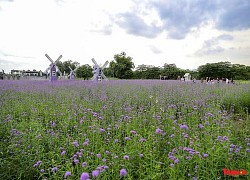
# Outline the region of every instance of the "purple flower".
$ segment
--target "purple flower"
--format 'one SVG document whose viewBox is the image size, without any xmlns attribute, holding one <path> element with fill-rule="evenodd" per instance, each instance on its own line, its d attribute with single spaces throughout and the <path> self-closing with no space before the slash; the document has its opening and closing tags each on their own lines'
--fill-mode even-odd
<svg viewBox="0 0 250 180">
<path fill-rule="evenodd" d="M 156 130 L 156 134 L 160 134 L 164 131 L 158 128 Z"/>
<path fill-rule="evenodd" d="M 238 153 L 240 150 L 238 147 L 235 151 L 235 153 Z"/>
<path fill-rule="evenodd" d="M 127 174 L 127 173 L 126 169 L 121 169 L 120 172 L 120 176 L 126 176 Z"/>
<path fill-rule="evenodd" d="M 82 165 L 83 168 L 86 167 L 87 163 L 85 162 L 83 162 Z"/>
<path fill-rule="evenodd" d="M 89 174 L 85 172 L 81 174 L 80 180 L 88 180 L 89 178 Z"/>
<path fill-rule="evenodd" d="M 184 124 L 180 125 L 181 130 L 182 129 L 184 129 L 188 130 L 189 129 L 187 125 L 182 125 Z"/>
<path fill-rule="evenodd" d="M 71 176 L 71 172 L 67 171 L 64 176 L 64 178 L 68 178 L 66 177 Z"/>
<path fill-rule="evenodd" d="M 105 130 L 101 128 L 98 130 L 102 133 L 103 132 L 105 132 Z"/>
<path fill-rule="evenodd" d="M 140 154 L 140 157 L 144 157 L 144 155 L 142 154 Z"/>
<path fill-rule="evenodd" d="M 93 172 L 92 170 L 92 175 L 95 179 L 99 174 L 99 171 L 98 170 L 94 170 Z"/>
<path fill-rule="evenodd" d="M 120 140 L 117 139 L 115 139 L 114 142 L 116 143 Z"/>
<path fill-rule="evenodd" d="M 204 157 L 208 157 L 210 155 L 206 154 L 203 154 Z"/>
<path fill-rule="evenodd" d="M 33 165 L 33 167 L 37 167 L 43 162 L 39 160 L 38 162 L 37 160 L 37 163 Z"/>
<path fill-rule="evenodd" d="M 79 162 L 79 160 L 78 159 L 74 159 L 74 164 L 78 164 Z"/>
<path fill-rule="evenodd" d="M 145 138 L 141 138 L 140 141 L 141 142 L 145 142 L 147 140 Z"/>
<path fill-rule="evenodd" d="M 178 158 L 177 160 L 176 158 L 174 161 L 175 164 L 178 164 L 179 162 Z"/>
<path fill-rule="evenodd" d="M 130 133 L 135 134 L 137 134 L 137 132 L 133 130 L 131 130 Z"/>
<path fill-rule="evenodd" d="M 46 171 L 43 169 L 41 169 L 40 172 L 42 172 L 42 173 Z"/>
<path fill-rule="evenodd" d="M 126 155 L 123 157 L 125 160 L 129 160 L 129 156 Z"/>
<path fill-rule="evenodd" d="M 201 129 L 205 127 L 201 124 L 199 124 L 199 128 L 201 128 Z"/>
<path fill-rule="evenodd" d="M 223 136 L 223 140 L 228 140 L 227 136 Z"/>
<path fill-rule="evenodd" d="M 101 154 L 97 154 L 97 157 L 100 158 L 101 158 Z"/>
<path fill-rule="evenodd" d="M 105 151 L 105 152 L 107 155 L 111 153 L 109 151 Z"/>
<path fill-rule="evenodd" d="M 185 133 L 184 138 L 188 138 L 188 134 L 186 134 Z"/>
<path fill-rule="evenodd" d="M 131 138 L 129 137 L 125 137 L 125 140 L 131 140 Z"/>
<path fill-rule="evenodd" d="M 230 148 L 235 148 L 236 146 L 234 144 L 230 144 Z"/>
<path fill-rule="evenodd" d="M 61 156 L 65 155 L 66 151 L 65 150 L 61 152 Z"/>
<path fill-rule="evenodd" d="M 79 145 L 77 141 L 73 141 L 75 142 L 71 143 L 77 147 L 79 147 Z"/>
<path fill-rule="evenodd" d="M 88 144 L 88 142 L 86 141 L 82 144 L 85 146 L 89 145 Z"/>
<path fill-rule="evenodd" d="M 169 165 L 172 167 L 175 165 L 172 163 Z"/>
<path fill-rule="evenodd" d="M 51 171 L 52 172 L 53 172 L 57 171 L 57 167 L 53 167 Z"/>
</svg>

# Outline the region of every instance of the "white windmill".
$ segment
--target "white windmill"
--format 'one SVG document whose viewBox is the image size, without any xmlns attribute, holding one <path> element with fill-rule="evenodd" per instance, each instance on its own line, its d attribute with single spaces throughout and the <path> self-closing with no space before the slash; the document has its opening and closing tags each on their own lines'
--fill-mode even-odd
<svg viewBox="0 0 250 180">
<path fill-rule="evenodd" d="M 78 68 L 78 67 L 73 70 L 69 65 L 70 70 L 69 79 L 74 80 L 76 76 L 76 71 Z"/>
<path fill-rule="evenodd" d="M 93 64 L 94 62 L 94 67 L 93 65 L 94 71 L 93 69 L 94 76 L 92 78 L 93 81 L 98 81 L 96 82 L 101 81 L 103 80 L 101 79 L 107 80 L 107 78 L 104 74 L 103 72 L 104 68 L 108 65 L 108 61 L 106 61 L 104 65 L 100 67 L 97 63 L 93 57 L 92 60 Z"/>
<path fill-rule="evenodd" d="M 47 69 L 46 70 L 47 76 L 49 72 L 50 76 L 50 81 L 56 81 L 57 79 L 57 71 L 60 75 L 61 78 L 62 76 L 62 74 L 58 67 L 56 66 L 56 62 L 60 60 L 62 57 L 62 56 L 61 54 L 55 62 L 46 54 L 45 55 L 49 60 L 51 63 Z"/>
</svg>

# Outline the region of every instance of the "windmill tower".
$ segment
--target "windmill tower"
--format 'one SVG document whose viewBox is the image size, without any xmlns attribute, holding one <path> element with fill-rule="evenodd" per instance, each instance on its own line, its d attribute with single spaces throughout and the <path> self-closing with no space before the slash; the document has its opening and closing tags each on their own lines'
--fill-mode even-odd
<svg viewBox="0 0 250 180">
<path fill-rule="evenodd" d="M 93 69 L 94 76 L 92 78 L 93 81 L 99 82 L 103 80 L 104 78 L 104 80 L 108 80 L 106 76 L 104 75 L 103 70 L 108 64 L 108 61 L 106 61 L 104 65 L 101 67 L 98 65 L 94 58 L 92 58 L 92 62 L 94 63 L 94 67 L 93 65 L 94 71 Z"/>
<path fill-rule="evenodd" d="M 69 65 L 70 71 L 69 78 L 70 80 L 74 80 L 76 76 L 76 73 L 75 75 L 77 68 L 78 70 L 78 67 L 73 70 Z"/>
<path fill-rule="evenodd" d="M 49 60 L 51 63 L 47 69 L 46 70 L 47 75 L 49 72 L 50 77 L 50 81 L 56 81 L 58 79 L 57 75 L 57 71 L 59 73 L 62 78 L 62 74 L 58 67 L 56 66 L 56 62 L 60 60 L 62 57 L 62 56 L 61 54 L 55 62 L 46 54 L 45 55 Z"/>
</svg>

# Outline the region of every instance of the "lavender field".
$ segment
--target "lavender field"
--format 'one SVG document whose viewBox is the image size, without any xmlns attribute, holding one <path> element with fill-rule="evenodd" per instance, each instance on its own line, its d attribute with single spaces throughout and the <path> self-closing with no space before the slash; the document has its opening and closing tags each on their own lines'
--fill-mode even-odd
<svg viewBox="0 0 250 180">
<path fill-rule="evenodd" d="M 100 179 L 154 179 L 158 180 L 165 179 L 225 179 L 230 177 L 224 175 L 222 169 L 250 171 L 250 126 L 249 116 L 250 94 L 250 84 L 225 84 L 221 83 L 211 85 L 189 82 L 150 80 L 117 80 L 99 83 L 94 83 L 90 81 L 69 81 L 65 80 L 53 83 L 46 81 L 0 81 L 0 179 Z M 240 175 L 239 179 L 248 177 Z"/>
</svg>

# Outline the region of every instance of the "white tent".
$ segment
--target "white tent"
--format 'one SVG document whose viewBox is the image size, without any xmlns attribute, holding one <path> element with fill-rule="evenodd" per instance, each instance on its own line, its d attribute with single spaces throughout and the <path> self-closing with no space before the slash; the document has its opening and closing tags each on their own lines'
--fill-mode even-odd
<svg viewBox="0 0 250 180">
<path fill-rule="evenodd" d="M 185 81 L 190 81 L 191 80 L 191 76 L 190 73 L 185 73 L 184 77 L 185 79 Z"/>
</svg>

